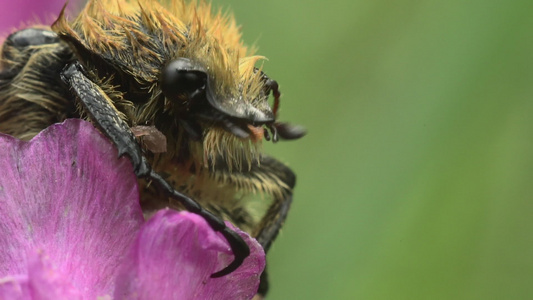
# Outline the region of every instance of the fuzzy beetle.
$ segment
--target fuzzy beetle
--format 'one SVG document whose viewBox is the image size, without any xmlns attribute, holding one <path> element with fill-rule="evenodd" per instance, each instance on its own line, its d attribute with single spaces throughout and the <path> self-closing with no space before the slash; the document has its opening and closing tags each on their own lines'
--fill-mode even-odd
<svg viewBox="0 0 533 300">
<path fill-rule="evenodd" d="M 24 139 L 29 139 L 48 126 L 68 118 L 82 118 L 90 120 L 115 143 L 121 155 L 128 155 L 140 180 L 142 206 L 145 212 L 168 206 L 191 211 L 204 217 L 214 229 L 222 233 L 231 245 L 236 258 L 230 265 L 211 276 L 218 277 L 233 272 L 250 252 L 240 236 L 224 225 L 223 220 L 228 220 L 254 236 L 267 251 L 286 218 L 292 198 L 295 176 L 289 168 L 275 159 L 261 153 L 262 140 L 297 139 L 305 134 L 304 128 L 277 121 L 280 96 L 278 84 L 254 65 L 263 57 L 255 56 L 242 44 L 239 30 L 231 15 L 211 12 L 210 4 L 198 4 L 175 0 L 164 6 L 153 1 L 91 0 L 73 22 L 68 22 L 63 11 L 51 28 L 37 26 L 12 33 L 3 44 L 0 69 L 0 131 Z M 262 278 L 261 293 L 267 292 L 266 278 Z M 274 98 L 272 107 L 268 101 L 271 94 Z"/>
</svg>

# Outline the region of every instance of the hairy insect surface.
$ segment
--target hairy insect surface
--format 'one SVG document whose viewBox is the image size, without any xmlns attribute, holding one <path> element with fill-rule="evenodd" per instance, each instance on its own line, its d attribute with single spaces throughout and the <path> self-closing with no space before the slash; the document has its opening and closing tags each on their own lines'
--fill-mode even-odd
<svg viewBox="0 0 533 300">
<path fill-rule="evenodd" d="M 145 214 L 165 206 L 189 210 L 204 216 L 215 230 L 222 232 L 231 244 L 235 254 L 235 262 L 214 276 L 222 276 L 237 268 L 247 254 L 238 236 L 224 225 L 220 218 L 230 221 L 255 237 L 267 251 L 287 216 L 295 183 L 295 174 L 282 163 L 262 153 L 261 144 L 263 140 L 296 139 L 306 134 L 302 127 L 276 121 L 281 96 L 277 83 L 255 66 L 262 58 L 242 44 L 239 28 L 230 14 L 213 13 L 209 4 L 175 0 L 164 6 L 154 1 L 92 0 L 74 20 L 67 20 L 63 12 L 51 27 L 37 26 L 12 33 L 3 44 L 0 71 L 0 131 L 27 140 L 48 126 L 68 118 L 84 118 L 92 121 L 116 144 L 120 155 L 128 154 L 140 179 L 142 204 Z M 259 292 L 264 294 L 267 288 L 265 276 Z M 271 95 L 273 104 L 268 103 Z"/>
</svg>

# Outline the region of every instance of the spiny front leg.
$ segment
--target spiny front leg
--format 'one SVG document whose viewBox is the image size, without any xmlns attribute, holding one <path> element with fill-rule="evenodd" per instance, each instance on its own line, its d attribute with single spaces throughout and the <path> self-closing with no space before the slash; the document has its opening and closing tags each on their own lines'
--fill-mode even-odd
<svg viewBox="0 0 533 300">
<path fill-rule="evenodd" d="M 83 68 L 77 61 L 66 67 L 62 72 L 61 76 L 83 105 L 90 118 L 95 122 L 112 141 L 118 149 L 118 153 L 119 157 L 125 154 L 129 156 L 134 168 L 135 174 L 139 177 L 143 177 L 149 174 L 150 168 L 147 162 L 143 157 L 140 147 L 137 143 L 133 134 L 129 127 L 120 117 L 116 109 L 111 100 L 102 90 L 100 87 L 87 78 Z"/>
<path fill-rule="evenodd" d="M 220 277 L 229 274 L 238 268 L 250 253 L 248 246 L 238 234 L 226 226 L 224 222 L 219 218 L 203 208 L 199 203 L 177 191 L 166 181 L 152 169 L 144 156 L 129 127 L 124 120 L 121 119 L 111 100 L 102 90 L 99 86 L 90 80 L 87 76 L 82 65 L 78 62 L 74 62 L 66 67 L 61 75 L 65 83 L 70 87 L 72 91 L 81 102 L 90 117 L 113 142 L 117 147 L 119 152 L 119 156 L 126 154 L 132 162 L 136 175 L 150 180 L 169 197 L 173 198 L 179 201 L 184 205 L 186 209 L 203 217 L 215 231 L 221 232 L 228 241 L 231 247 L 235 257 L 233 262 L 222 270 L 211 275 L 211 277 Z"/>
</svg>

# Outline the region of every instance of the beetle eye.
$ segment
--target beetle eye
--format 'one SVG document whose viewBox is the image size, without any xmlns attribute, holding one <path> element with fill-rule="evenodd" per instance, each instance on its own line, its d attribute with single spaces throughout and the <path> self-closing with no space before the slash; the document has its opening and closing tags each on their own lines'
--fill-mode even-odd
<svg viewBox="0 0 533 300">
<path fill-rule="evenodd" d="M 207 75 L 205 72 L 198 70 L 191 70 L 189 64 L 181 60 L 176 60 L 168 65 L 165 69 L 162 76 L 162 90 L 166 97 L 172 98 L 181 97 L 193 98 L 200 94 L 205 90 L 207 82 Z"/>
</svg>

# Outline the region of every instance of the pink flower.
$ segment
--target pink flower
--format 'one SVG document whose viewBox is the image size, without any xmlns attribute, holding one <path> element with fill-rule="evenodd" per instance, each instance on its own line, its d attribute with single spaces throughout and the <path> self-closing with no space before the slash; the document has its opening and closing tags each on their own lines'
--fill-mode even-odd
<svg viewBox="0 0 533 300">
<path fill-rule="evenodd" d="M 19 0 L 15 1 L 2 1 L 0 8 L 0 33 L 3 37 L 17 29 L 21 29 L 26 26 L 36 24 L 40 24 L 51 25 L 67 1 L 65 0 Z M 68 5 L 68 10 L 74 12 L 79 10 L 85 1 L 81 0 L 71 0 Z"/>
<path fill-rule="evenodd" d="M 222 269 L 233 260 L 233 255 L 225 238 L 211 229 L 204 219 L 192 213 L 161 210 L 145 223 L 140 206 L 136 180 L 129 160 L 124 157 L 117 160 L 115 147 L 89 123 L 81 120 L 68 120 L 45 130 L 28 143 L 0 134 L 0 299 L 251 299 L 257 291 L 260 276 L 265 264 L 264 253 L 260 245 L 244 233 L 236 229 L 249 245 L 251 254 L 235 272 L 220 278 L 210 278 L 211 274 Z"/>
</svg>

